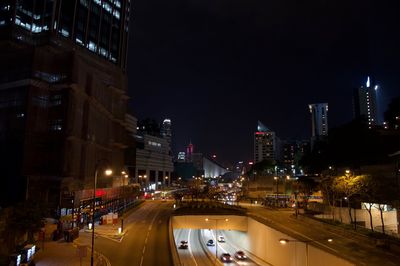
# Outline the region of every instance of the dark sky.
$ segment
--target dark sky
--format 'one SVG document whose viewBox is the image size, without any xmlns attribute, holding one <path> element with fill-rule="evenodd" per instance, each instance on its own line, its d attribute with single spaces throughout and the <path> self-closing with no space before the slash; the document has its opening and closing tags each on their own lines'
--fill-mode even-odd
<svg viewBox="0 0 400 266">
<path fill-rule="evenodd" d="M 374 77 L 381 87 L 380 94 L 383 111 L 392 97 L 400 95 L 400 9 L 396 1 L 361 1 L 309 0 L 305 1 L 281 0 L 134 0 L 130 32 L 129 71 L 129 93 L 132 98 L 131 106 L 138 118 L 151 117 L 161 121 L 165 117 L 173 119 L 174 151 L 181 151 L 191 139 L 197 150 L 207 154 L 216 153 L 222 161 L 248 160 L 252 158 L 253 134 L 258 119 L 277 133 L 280 138 L 309 138 L 311 130 L 308 103 L 329 102 L 329 126 L 334 127 L 352 119 L 352 89 L 364 83 L 368 74 Z"/>
</svg>

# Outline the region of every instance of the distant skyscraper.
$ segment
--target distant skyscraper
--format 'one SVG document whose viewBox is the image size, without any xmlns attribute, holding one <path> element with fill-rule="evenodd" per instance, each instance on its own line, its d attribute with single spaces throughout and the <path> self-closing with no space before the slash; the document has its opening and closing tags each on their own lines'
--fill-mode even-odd
<svg viewBox="0 0 400 266">
<path fill-rule="evenodd" d="M 320 138 L 328 135 L 328 104 L 326 103 L 318 103 L 314 104 L 309 104 L 309 109 L 311 114 L 312 126 L 312 137 L 313 141 L 320 139 Z"/>
<path fill-rule="evenodd" d="M 375 85 L 373 81 L 368 77 L 365 85 L 358 88 L 354 89 L 353 101 L 354 107 L 354 118 L 361 118 L 366 120 L 364 121 L 368 124 L 369 128 L 379 124 L 378 115 L 377 97 L 377 93 L 378 85 Z"/>
<path fill-rule="evenodd" d="M 257 130 L 254 134 L 254 163 L 260 162 L 264 160 L 277 160 L 279 155 L 279 150 L 278 152 L 279 143 L 278 145 L 279 140 L 276 136 L 275 132 L 274 132 L 269 129 L 259 121 L 258 122 Z"/>
<path fill-rule="evenodd" d="M 186 160 L 189 162 L 193 161 L 192 160 L 192 156 L 194 152 L 194 145 L 190 142 L 186 149 Z"/>
<path fill-rule="evenodd" d="M 164 119 L 164 120 L 161 127 L 161 135 L 166 139 L 167 139 L 170 144 L 171 144 L 172 140 L 172 127 L 171 120 L 169 119 Z"/>
</svg>

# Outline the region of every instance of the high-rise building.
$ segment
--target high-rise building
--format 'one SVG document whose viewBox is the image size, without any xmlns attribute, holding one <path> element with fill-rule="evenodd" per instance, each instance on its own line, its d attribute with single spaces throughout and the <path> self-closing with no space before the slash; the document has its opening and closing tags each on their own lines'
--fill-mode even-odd
<svg viewBox="0 0 400 266">
<path fill-rule="evenodd" d="M 257 130 L 254 134 L 254 163 L 260 162 L 264 160 L 278 160 L 280 155 L 279 148 L 279 139 L 274 132 L 269 129 L 259 121 L 258 122 Z"/>
<path fill-rule="evenodd" d="M 138 133 L 136 136 L 136 154 L 135 179 L 147 190 L 151 190 L 158 189 L 160 185 L 163 186 L 171 183 L 171 175 L 173 171 L 173 162 L 171 150 L 171 143 L 164 136 L 158 122 L 152 119 L 146 119 L 138 122 Z"/>
<path fill-rule="evenodd" d="M 312 142 L 319 140 L 324 137 L 328 135 L 328 104 L 326 103 L 317 103 L 315 104 L 309 104 L 309 110 L 311 114 L 312 128 Z"/>
<path fill-rule="evenodd" d="M 194 146 L 191 142 L 190 140 L 190 142 L 186 148 L 186 159 L 188 162 L 192 162 L 192 156 L 194 152 Z"/>
<path fill-rule="evenodd" d="M 172 140 L 172 127 L 171 120 L 167 118 L 166 120 L 165 118 L 161 126 L 161 135 L 166 139 L 167 139 L 170 144 L 171 144 Z"/>
<path fill-rule="evenodd" d="M 358 88 L 354 89 L 353 99 L 354 113 L 354 117 L 364 119 L 370 128 L 374 126 L 379 124 L 378 115 L 377 93 L 378 85 L 374 84 L 374 81 L 368 77 L 365 85 Z"/>
<path fill-rule="evenodd" d="M 123 157 L 126 140 L 125 120 L 127 96 L 127 85 L 126 78 L 128 30 L 130 6 L 130 0 L 5 0 L 0 3 L 0 81 L 0 152 L 2 163 L 4 193 L 0 197 L 0 206 L 6 206 L 20 200 L 29 199 L 45 202 L 52 207 L 58 207 L 61 194 L 92 187 L 96 165 L 102 163 L 110 166 L 117 172 L 124 167 Z M 111 187 L 116 176 L 110 178 L 99 175 L 97 187 Z"/>
</svg>

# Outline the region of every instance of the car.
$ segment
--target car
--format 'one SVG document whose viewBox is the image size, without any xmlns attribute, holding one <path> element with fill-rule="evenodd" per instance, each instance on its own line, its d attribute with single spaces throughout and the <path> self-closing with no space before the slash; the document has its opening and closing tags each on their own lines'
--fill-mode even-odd
<svg viewBox="0 0 400 266">
<path fill-rule="evenodd" d="M 180 243 L 180 244 L 179 248 L 182 249 L 187 249 L 188 247 L 188 241 L 184 240 L 183 239 Z"/>
<path fill-rule="evenodd" d="M 207 241 L 207 246 L 214 246 L 215 245 L 213 240 L 211 239 Z"/>
<path fill-rule="evenodd" d="M 222 262 L 232 262 L 232 258 L 230 254 L 228 253 L 223 253 L 220 258 Z"/>
<path fill-rule="evenodd" d="M 225 240 L 224 236 L 218 236 L 218 242 L 220 242 L 224 243 L 225 241 Z"/>
<path fill-rule="evenodd" d="M 235 253 L 235 257 L 240 260 L 244 260 L 248 258 L 247 257 L 245 253 L 242 251 L 240 250 Z"/>
</svg>

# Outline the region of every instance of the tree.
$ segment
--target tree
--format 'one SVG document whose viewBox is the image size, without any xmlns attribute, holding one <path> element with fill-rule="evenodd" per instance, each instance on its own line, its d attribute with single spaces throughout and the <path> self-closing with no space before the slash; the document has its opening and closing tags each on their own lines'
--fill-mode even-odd
<svg viewBox="0 0 400 266">
<path fill-rule="evenodd" d="M 22 235 L 26 233 L 28 237 L 27 241 L 32 244 L 34 240 L 34 233 L 38 232 L 44 225 L 43 218 L 47 215 L 45 207 L 33 202 L 27 201 L 26 202 L 20 203 L 10 209 L 6 220 L 6 224 L 5 237 L 7 240 L 9 248 L 14 248 L 16 239 Z"/>
<path fill-rule="evenodd" d="M 372 213 L 372 208 L 374 205 L 373 201 L 374 203 L 375 198 L 374 197 L 376 185 L 376 179 L 375 179 L 370 175 L 366 175 L 364 179 L 363 178 L 364 185 L 362 186 L 360 196 L 361 200 L 366 201 L 363 204 L 367 211 L 369 215 L 370 225 L 372 232 L 374 231 Z"/>
<path fill-rule="evenodd" d="M 323 176 L 319 185 L 319 187 L 323 195 L 324 200 L 326 201 L 331 208 L 332 214 L 332 219 L 335 220 L 335 207 L 336 199 L 338 199 L 340 194 L 335 188 L 334 185 L 334 180 L 335 180 L 334 176 L 330 175 L 326 175 L 324 176 Z"/>
<path fill-rule="evenodd" d="M 394 205 L 397 200 L 399 195 L 398 196 L 397 186 L 395 180 L 390 178 L 379 178 L 379 180 L 376 176 L 375 179 L 374 185 L 371 191 L 372 191 L 374 200 L 376 204 L 373 206 L 379 210 L 380 214 L 381 223 L 382 229 L 382 233 L 385 234 L 385 227 L 383 215 L 384 207 L 386 205 Z"/>
<path fill-rule="evenodd" d="M 333 183 L 333 185 L 336 191 L 343 194 L 347 198 L 348 202 L 348 210 L 351 223 L 353 223 L 353 219 L 351 213 L 351 203 L 356 201 L 360 195 L 362 191 L 364 185 L 363 181 L 365 177 L 366 176 L 360 175 L 353 175 L 350 173 L 345 175 L 339 176 L 336 177 Z M 356 215 L 354 218 L 354 224 L 355 222 L 356 223 Z M 355 225 L 355 229 L 356 228 L 356 224 Z"/>
</svg>

